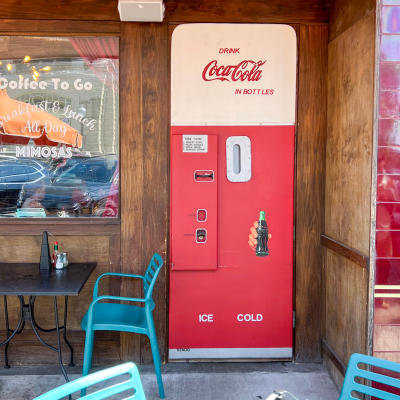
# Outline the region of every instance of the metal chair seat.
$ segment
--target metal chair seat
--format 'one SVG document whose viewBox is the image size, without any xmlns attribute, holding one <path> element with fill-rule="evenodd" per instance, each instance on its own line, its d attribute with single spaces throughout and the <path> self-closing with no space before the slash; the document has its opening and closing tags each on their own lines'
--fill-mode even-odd
<svg viewBox="0 0 400 400">
<path fill-rule="evenodd" d="M 92 330 L 99 330 L 120 331 L 144 334 L 148 335 L 148 331 L 145 316 L 144 308 L 131 305 L 112 303 L 96 303 L 93 311 Z M 86 313 L 82 320 L 81 325 L 82 329 L 86 331 L 88 315 Z"/>
</svg>

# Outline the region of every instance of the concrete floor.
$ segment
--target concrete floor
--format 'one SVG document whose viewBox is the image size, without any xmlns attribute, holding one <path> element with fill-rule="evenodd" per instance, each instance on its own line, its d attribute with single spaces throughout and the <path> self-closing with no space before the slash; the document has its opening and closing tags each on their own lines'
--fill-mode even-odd
<svg viewBox="0 0 400 400">
<path fill-rule="evenodd" d="M 284 389 L 292 393 L 300 400 L 337 400 L 339 395 L 338 391 L 325 368 L 320 364 L 303 364 L 274 362 L 272 363 L 171 363 L 163 366 L 163 379 L 167 400 L 264 400 L 275 390 L 280 390 Z M 8 370 L 0 369 L 0 400 L 29 400 L 65 382 L 58 369 L 39 367 L 13 367 Z M 155 375 L 151 365 L 138 365 L 147 400 L 159 400 Z M 79 371 L 76 367 L 68 370 L 70 379 L 79 378 Z M 288 395 L 287 399 L 292 400 Z"/>
</svg>

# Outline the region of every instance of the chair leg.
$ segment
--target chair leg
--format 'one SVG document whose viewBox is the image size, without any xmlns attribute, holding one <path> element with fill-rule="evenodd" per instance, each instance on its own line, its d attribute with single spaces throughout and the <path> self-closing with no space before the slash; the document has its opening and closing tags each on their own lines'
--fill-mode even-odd
<svg viewBox="0 0 400 400">
<path fill-rule="evenodd" d="M 163 385 L 161 373 L 161 364 L 159 352 L 157 339 L 155 331 L 154 326 L 150 326 L 149 329 L 149 337 L 152 353 L 153 361 L 155 369 L 160 398 L 165 398 L 164 388 Z"/>
<path fill-rule="evenodd" d="M 93 346 L 94 336 L 94 331 L 90 329 L 91 330 L 87 329 L 86 331 L 85 340 L 84 352 L 83 365 L 82 376 L 88 375 L 89 371 L 91 367 L 92 359 Z"/>
<path fill-rule="evenodd" d="M 90 329 L 86 328 L 85 342 L 83 363 L 82 376 L 87 376 L 91 367 L 92 357 L 93 345 L 94 335 L 94 331 Z M 81 390 L 81 397 L 84 397 L 86 394 L 86 388 Z"/>
</svg>

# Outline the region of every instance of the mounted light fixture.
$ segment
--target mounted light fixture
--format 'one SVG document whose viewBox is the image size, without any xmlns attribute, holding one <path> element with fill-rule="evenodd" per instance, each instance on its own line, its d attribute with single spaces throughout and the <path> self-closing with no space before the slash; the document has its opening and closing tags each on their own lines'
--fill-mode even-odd
<svg viewBox="0 0 400 400">
<path fill-rule="evenodd" d="M 152 22 L 163 22 L 165 8 L 163 0 L 118 0 L 118 9 L 120 16 L 121 21 Z"/>
</svg>

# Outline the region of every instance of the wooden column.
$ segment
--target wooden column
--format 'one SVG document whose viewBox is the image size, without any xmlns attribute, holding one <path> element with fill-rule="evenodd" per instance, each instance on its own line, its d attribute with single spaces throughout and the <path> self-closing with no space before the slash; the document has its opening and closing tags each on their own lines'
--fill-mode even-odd
<svg viewBox="0 0 400 400">
<path fill-rule="evenodd" d="M 326 99 L 327 49 L 328 31 L 326 25 L 301 25 L 299 35 L 299 71 L 298 94 L 298 115 L 296 173 L 296 244 L 295 257 L 296 261 L 295 296 L 296 321 L 295 336 L 295 360 L 304 362 L 317 361 L 321 359 L 320 343 L 321 331 L 321 319 L 322 283 L 320 237 L 323 229 L 324 209 L 325 140 L 326 136 Z"/>
<path fill-rule="evenodd" d="M 167 24 L 147 24 L 142 31 L 142 90 L 143 100 L 142 104 L 143 152 L 144 179 L 143 186 L 143 198 L 144 206 L 142 216 L 145 229 L 142 238 L 142 247 L 147 263 L 153 253 L 157 252 L 163 257 L 165 264 L 159 275 L 153 294 L 156 305 L 154 316 L 158 341 L 162 358 L 166 356 L 166 351 L 168 327 L 168 298 L 169 294 L 167 282 L 168 270 L 167 247 L 169 231 L 169 135 L 170 106 L 168 30 Z M 142 335 L 141 340 L 141 362 L 152 363 L 152 356 L 148 339 Z"/>
<path fill-rule="evenodd" d="M 167 39 L 167 24 L 149 24 L 123 23 L 121 31 L 120 69 L 121 151 L 121 266 L 122 272 L 143 274 L 153 253 L 158 251 L 166 262 L 169 200 L 168 196 L 169 124 L 169 86 Z M 161 354 L 165 354 L 165 342 L 167 326 L 167 310 L 166 303 L 167 295 L 166 278 L 167 265 L 159 274 L 158 283 L 153 291 L 156 304 L 155 320 Z M 121 334 L 121 355 L 123 359 L 131 359 L 141 354 L 140 361 L 151 362 L 151 354 L 146 338 L 142 338 L 138 335 Z M 132 290 L 140 292 L 139 287 L 132 287 L 132 282 L 126 281 L 121 284 L 121 295 L 132 294 Z"/>
<path fill-rule="evenodd" d="M 141 75 L 142 71 L 141 48 L 141 25 L 132 23 L 124 23 L 121 27 L 120 56 L 120 118 L 121 122 L 120 145 L 121 178 L 120 185 L 121 231 L 121 272 L 137 274 L 142 274 L 143 253 L 142 240 L 143 227 L 142 220 L 143 198 L 143 153 Z M 140 339 L 138 335 L 134 335 L 121 333 L 121 359 L 126 360 L 130 359 L 139 363 L 140 347 Z M 134 285 L 131 280 L 124 280 L 121 285 L 121 296 L 132 296 L 132 290 L 141 295 L 139 284 Z"/>
</svg>

